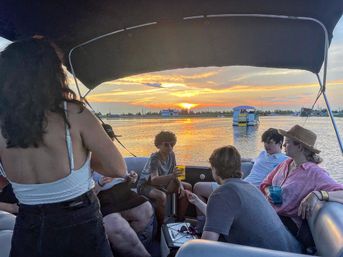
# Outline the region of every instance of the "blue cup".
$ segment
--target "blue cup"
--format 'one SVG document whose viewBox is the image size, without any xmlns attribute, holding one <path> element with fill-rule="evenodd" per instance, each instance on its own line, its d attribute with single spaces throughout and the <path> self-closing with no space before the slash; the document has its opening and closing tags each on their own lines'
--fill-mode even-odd
<svg viewBox="0 0 343 257">
<path fill-rule="evenodd" d="M 270 186 L 269 189 L 270 197 L 273 204 L 277 205 L 281 205 L 282 203 L 282 188 L 279 186 Z"/>
</svg>

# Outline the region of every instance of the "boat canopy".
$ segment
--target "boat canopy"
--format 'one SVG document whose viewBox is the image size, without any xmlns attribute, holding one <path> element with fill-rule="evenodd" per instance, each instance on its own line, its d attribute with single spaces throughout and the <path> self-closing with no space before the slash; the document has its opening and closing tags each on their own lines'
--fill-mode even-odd
<svg viewBox="0 0 343 257">
<path fill-rule="evenodd" d="M 32 1 L 22 0 L 1 0 L 0 5 L 0 36 L 10 40 L 17 40 L 36 35 L 44 35 L 54 41 L 61 49 L 65 56 L 65 64 L 70 72 L 72 67 L 67 60 L 69 51 L 74 49 L 70 57 L 75 75 L 87 88 L 92 89 L 103 82 L 141 73 L 181 68 L 240 65 L 297 69 L 306 70 L 315 73 L 319 72 L 325 58 L 325 47 L 332 39 L 334 27 L 342 15 L 343 5 L 341 0 L 289 0 L 285 1 L 265 0 L 217 0 L 213 1 L 203 0 L 142 0 L 105 0 L 99 1 L 85 0 L 57 0 L 53 1 L 39 0 Z"/>
<path fill-rule="evenodd" d="M 239 111 L 245 109 L 246 110 L 250 110 L 248 109 L 252 110 L 256 110 L 256 108 L 252 106 L 236 106 L 238 107 L 234 107 L 233 110 L 235 111 Z"/>
<path fill-rule="evenodd" d="M 333 30 L 343 13 L 343 0 L 289 0 L 285 1 L 267 0 L 140 0 L 56 0 L 52 1 L 40 0 L 31 1 L 23 0 L 0 0 L 0 36 L 13 41 L 37 35 L 44 35 L 56 43 L 60 48 L 65 58 L 64 62 L 68 70 L 90 90 L 104 82 L 143 73 L 180 68 L 241 65 L 248 66 L 307 70 L 316 74 L 321 90 L 343 154 L 343 144 L 325 93 L 326 84 L 327 52 L 333 36 Z M 322 66 L 324 67 L 322 81 L 319 76 Z M 80 97 L 84 98 L 89 92 L 82 96 L 78 86 Z"/>
</svg>

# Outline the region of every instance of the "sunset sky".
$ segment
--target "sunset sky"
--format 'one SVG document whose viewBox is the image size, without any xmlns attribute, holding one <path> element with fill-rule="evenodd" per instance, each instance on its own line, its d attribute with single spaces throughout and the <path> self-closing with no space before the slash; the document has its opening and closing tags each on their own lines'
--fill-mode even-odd
<svg viewBox="0 0 343 257">
<path fill-rule="evenodd" d="M 117 113 L 158 111 L 162 109 L 173 108 L 171 109 L 190 108 L 196 111 L 205 110 L 229 110 L 238 105 L 252 105 L 263 110 L 286 109 L 298 110 L 302 107 L 311 107 L 315 99 L 319 88 L 316 77 L 312 73 L 304 71 L 281 69 L 272 69 L 237 66 L 233 67 L 215 67 L 172 70 L 139 75 L 108 82 L 102 84 L 89 94 L 88 99 L 96 111 Z M 327 93 L 332 109 L 343 109 L 343 19 L 341 19 L 334 30 L 334 34 L 329 53 Z M 321 98 L 316 106 L 324 108 L 324 103 Z M 0 49 L 4 45 L 4 41 L 0 39 Z"/>
</svg>

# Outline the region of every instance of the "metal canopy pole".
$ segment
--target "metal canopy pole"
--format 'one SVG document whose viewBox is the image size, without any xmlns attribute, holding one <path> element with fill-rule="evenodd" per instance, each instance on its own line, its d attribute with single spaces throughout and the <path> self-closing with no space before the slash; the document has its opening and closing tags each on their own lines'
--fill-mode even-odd
<svg viewBox="0 0 343 257">
<path fill-rule="evenodd" d="M 335 132 L 340 148 L 342 154 L 343 156 L 343 144 L 332 112 L 328 99 L 326 95 L 326 85 L 327 71 L 327 67 L 328 53 L 329 45 L 328 34 L 325 26 L 322 26 L 325 36 L 324 58 L 323 76 L 323 80 L 322 82 L 318 73 L 316 73 L 316 74 L 321 90 L 322 93 L 326 104 L 327 110 L 329 114 Z"/>
<path fill-rule="evenodd" d="M 332 124 L 334 128 L 335 133 L 340 147 L 342 155 L 343 155 L 343 143 L 338 130 L 333 114 L 327 97 L 326 94 L 326 79 L 323 80 L 323 83 L 320 79 L 319 75 L 317 74 L 316 73 L 318 80 L 319 84 L 321 88 L 324 99 L 326 104 L 327 110 L 331 120 Z M 323 68 L 326 70 L 326 67 Z"/>
<path fill-rule="evenodd" d="M 325 91 L 323 93 L 323 97 L 324 97 L 328 112 L 331 119 L 331 121 L 335 131 L 337 139 L 338 140 L 342 155 L 343 155 L 343 145 L 342 140 L 339 133 L 338 128 L 337 128 L 335 120 L 330 107 Z"/>
<path fill-rule="evenodd" d="M 318 73 L 315 73 L 318 79 L 319 84 L 327 107 L 327 110 L 331 119 L 342 154 L 343 154 L 343 144 L 333 115 L 326 94 L 326 83 L 328 51 L 329 46 L 328 33 L 326 28 L 324 24 L 318 20 L 313 18 L 281 15 L 259 14 L 215 14 L 213 15 L 202 15 L 186 17 L 183 17 L 183 20 L 204 19 L 227 17 L 246 17 L 269 18 L 279 19 L 300 20 L 311 21 L 317 23 L 323 30 L 325 39 L 324 54 L 324 60 L 323 81 L 321 81 Z M 142 24 L 135 26 L 114 31 L 97 37 L 89 40 L 74 47 L 70 51 L 68 57 L 72 75 L 73 75 L 78 92 L 81 98 L 85 98 L 85 96 L 92 90 L 90 90 L 82 97 L 76 77 L 72 61 L 72 54 L 74 50 L 78 48 L 86 45 L 98 40 L 115 34 L 124 32 L 130 30 L 139 28 L 159 24 L 156 22 L 150 22 L 148 23 Z"/>
</svg>

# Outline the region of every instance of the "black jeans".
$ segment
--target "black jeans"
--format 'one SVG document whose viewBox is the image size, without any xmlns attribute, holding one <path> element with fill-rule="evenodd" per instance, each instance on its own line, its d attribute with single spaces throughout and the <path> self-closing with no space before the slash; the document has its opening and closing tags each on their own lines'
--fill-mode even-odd
<svg viewBox="0 0 343 257">
<path fill-rule="evenodd" d="M 19 208 L 19 213 L 17 217 L 12 240 L 11 257 L 21 257 L 25 256 L 38 257 L 113 257 L 104 229 L 102 220 L 102 216 L 99 210 L 99 201 L 92 190 L 74 199 L 59 203 L 36 205 L 25 205 L 21 204 Z"/>
<path fill-rule="evenodd" d="M 279 216 L 281 220 L 285 226 L 291 233 L 294 237 L 296 237 L 298 241 L 302 244 L 304 252 L 306 252 L 306 249 L 315 247 L 315 244 L 312 235 L 311 231 L 308 225 L 307 220 L 303 220 L 300 228 L 298 229 L 297 225 L 294 222 L 290 217 L 284 216 Z"/>
</svg>

